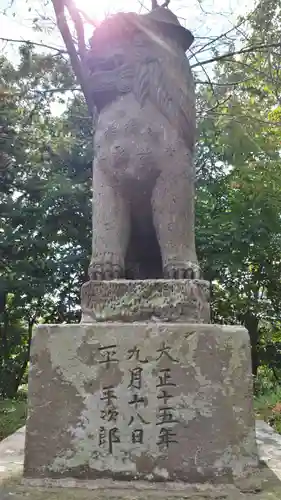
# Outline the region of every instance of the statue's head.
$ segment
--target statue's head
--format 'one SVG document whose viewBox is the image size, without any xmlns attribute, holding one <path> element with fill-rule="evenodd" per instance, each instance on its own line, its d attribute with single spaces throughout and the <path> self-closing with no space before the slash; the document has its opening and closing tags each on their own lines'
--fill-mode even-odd
<svg viewBox="0 0 281 500">
<path fill-rule="evenodd" d="M 167 8 L 162 6 L 154 9 L 148 13 L 140 15 L 135 13 L 117 13 L 104 20 L 94 33 L 90 41 L 90 47 L 87 63 L 91 74 L 91 85 L 92 91 L 95 96 L 96 107 L 100 110 L 107 104 L 113 101 L 119 96 L 130 92 L 134 92 L 139 88 L 142 93 L 141 87 L 143 80 L 143 70 L 147 75 L 147 81 L 151 83 L 154 77 L 149 78 L 150 63 L 159 59 L 161 64 L 163 54 L 168 54 L 171 58 L 184 57 L 184 53 L 191 45 L 194 39 L 190 31 L 182 26 L 175 15 Z M 157 86 L 161 82 L 154 82 L 153 87 Z"/>
<path fill-rule="evenodd" d="M 183 49 L 185 51 L 190 47 L 194 40 L 194 38 L 191 32 L 180 24 L 178 19 L 172 11 L 167 8 L 163 7 L 157 7 L 148 13 L 143 15 L 143 17 L 149 19 L 165 37 L 168 37 L 176 41 Z"/>
<path fill-rule="evenodd" d="M 169 38 L 174 41 L 185 51 L 190 47 L 194 40 L 192 33 L 181 25 L 177 17 L 172 11 L 165 7 L 157 7 L 148 13 L 140 15 L 133 13 L 117 13 L 104 20 L 99 27 L 95 30 L 90 42 L 91 48 L 96 48 L 97 52 L 104 51 L 107 43 L 115 45 L 120 41 L 128 40 L 138 31 L 147 31 L 144 27 L 148 28 L 148 31 L 157 32 L 165 38 Z M 145 21 L 142 24 L 141 20 Z"/>
</svg>

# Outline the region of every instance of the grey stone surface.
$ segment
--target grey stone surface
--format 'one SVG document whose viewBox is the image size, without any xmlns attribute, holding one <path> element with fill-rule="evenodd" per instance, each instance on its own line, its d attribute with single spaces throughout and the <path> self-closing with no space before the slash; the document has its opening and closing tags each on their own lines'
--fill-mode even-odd
<svg viewBox="0 0 281 500">
<path fill-rule="evenodd" d="M 206 323 L 210 322 L 209 291 L 209 282 L 202 280 L 114 280 L 110 281 L 89 281 L 82 286 L 81 295 L 82 322 L 120 321 L 124 322 L 139 321 L 157 321 Z"/>
<path fill-rule="evenodd" d="M 265 462 L 281 481 L 281 435 L 276 433 L 266 422 L 262 421 L 256 421 L 256 436 L 260 459 Z"/>
<path fill-rule="evenodd" d="M 41 498 L 49 498 L 48 491 L 49 487 L 53 489 L 62 487 L 67 490 L 66 495 L 70 495 L 74 488 L 85 491 L 85 499 L 89 500 L 89 490 L 93 490 L 95 499 L 129 497 L 134 499 L 139 498 L 153 498 L 165 495 L 170 499 L 174 497 L 198 499 L 225 498 L 233 500 L 233 487 L 207 484 L 198 485 L 179 484 L 165 482 L 156 484 L 142 481 L 119 482 L 105 479 L 95 480 L 82 480 L 70 478 L 61 479 L 43 478 L 27 478 L 20 482 L 32 486 L 32 491 L 15 491 L 15 475 L 21 478 L 23 467 L 23 455 L 25 435 L 25 426 L 19 431 L 0 442 L 0 455 L 1 459 L 0 476 L 0 484 L 4 481 L 6 485 L 6 494 L 0 488 L 0 498 L 15 498 L 17 492 L 18 498 L 22 499 L 25 493 L 30 498 L 35 487 L 45 488 Z M 281 449 L 280 442 L 281 436 L 274 431 L 269 425 L 262 421 L 256 421 L 256 435 L 259 457 L 269 467 L 260 467 L 255 473 L 263 482 L 261 495 L 254 494 L 253 500 L 279 500 L 281 496 Z M 57 490 L 59 499 L 64 498 L 61 490 Z M 73 498 L 80 498 L 79 493 L 73 493 Z M 252 497 L 247 493 L 247 500 Z M 35 495 L 38 500 L 38 490 Z M 244 498 L 239 493 L 238 498 Z"/>
<path fill-rule="evenodd" d="M 94 492 L 98 495 L 105 494 L 107 498 L 118 497 L 123 495 L 135 498 L 140 496 L 152 498 L 168 497 L 169 499 L 174 498 L 185 498 L 193 500 L 212 499 L 226 499 L 226 495 L 231 498 L 231 494 L 237 495 L 240 491 L 233 485 L 212 485 L 211 483 L 203 484 L 188 484 L 180 482 L 163 482 L 153 483 L 141 480 L 137 481 L 116 481 L 99 479 L 92 481 L 84 481 L 72 479 L 24 479 L 23 484 L 28 486 L 49 488 L 69 488 L 74 489 L 81 488 Z"/>
<path fill-rule="evenodd" d="M 199 278 L 200 274 L 195 247 L 194 226 L 194 189 L 195 175 L 193 158 L 196 124 L 194 79 L 185 52 L 193 39 L 191 33 L 183 28 L 176 17 L 169 9 L 159 8 L 145 16 L 132 13 L 119 13 L 107 19 L 95 30 L 88 55 L 91 89 L 99 114 L 95 128 L 95 156 L 93 174 L 93 241 L 92 256 L 89 271 L 90 279 L 105 280 L 123 278 L 139 279 L 158 278 Z"/>
<path fill-rule="evenodd" d="M 36 329 L 32 344 L 29 390 L 29 410 L 24 471 L 26 477 L 57 478 L 69 477 L 83 479 L 112 478 L 118 480 L 141 479 L 151 481 L 178 480 L 191 483 L 206 482 L 228 482 L 243 476 L 257 464 L 257 454 L 252 406 L 252 387 L 249 339 L 246 330 L 242 327 L 190 324 L 160 323 L 135 323 L 130 324 L 118 323 L 98 323 L 90 325 L 41 325 Z"/>
<path fill-rule="evenodd" d="M 24 449 L 25 427 L 23 427 L 13 434 L 0 442 L 0 477 L 8 477 L 10 474 L 21 471 L 22 469 L 24 454 Z"/>
</svg>

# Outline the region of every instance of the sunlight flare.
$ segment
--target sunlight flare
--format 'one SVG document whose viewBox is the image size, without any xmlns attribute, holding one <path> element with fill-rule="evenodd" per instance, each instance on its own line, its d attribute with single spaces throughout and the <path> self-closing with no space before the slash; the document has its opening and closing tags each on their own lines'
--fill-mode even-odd
<svg viewBox="0 0 281 500">
<path fill-rule="evenodd" d="M 144 12 L 149 9 L 150 3 L 149 1 L 129 0 L 104 0 L 101 3 L 89 2 L 89 0 L 75 0 L 75 5 L 91 19 L 95 22 L 99 23 L 105 18 L 110 15 L 120 11 L 129 12 Z"/>
</svg>

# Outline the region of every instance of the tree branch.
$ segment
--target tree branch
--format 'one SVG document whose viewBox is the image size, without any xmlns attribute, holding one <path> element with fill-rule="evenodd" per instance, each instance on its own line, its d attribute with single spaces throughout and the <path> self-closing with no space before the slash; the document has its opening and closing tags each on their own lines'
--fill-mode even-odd
<svg viewBox="0 0 281 500">
<path fill-rule="evenodd" d="M 204 45 L 196 52 L 195 51 L 195 55 L 199 55 L 198 54 L 205 51 L 205 49 L 209 50 L 208 49 L 209 46 L 224 38 L 225 38 L 231 33 L 236 30 L 239 32 L 239 28 L 250 19 L 250 17 L 254 15 L 256 12 L 259 6 L 259 4 L 257 4 L 255 8 L 244 18 L 240 18 L 242 19 L 235 25 L 231 28 L 225 32 L 217 36 L 208 42 Z M 204 11 L 200 2 L 198 2 L 201 9 L 204 13 Z M 243 36 L 245 36 L 244 33 Z"/>
<path fill-rule="evenodd" d="M 234 31 L 246 21 L 244 20 L 242 21 L 241 21 L 236 25 L 231 28 L 227 31 L 217 36 L 211 40 L 210 40 L 196 51 L 193 55 L 194 57 L 198 55 L 200 53 L 205 51 L 206 49 L 209 50 L 209 46 L 212 45 L 228 35 L 232 32 Z"/>
<path fill-rule="evenodd" d="M 86 46 L 85 41 L 84 28 L 83 23 L 77 8 L 74 6 L 72 0 L 66 0 L 66 6 L 68 10 L 75 27 L 77 35 L 78 45 L 79 54 L 81 59 L 82 65 L 83 67 L 83 63 L 85 59 L 86 53 Z"/>
<path fill-rule="evenodd" d="M 271 83 L 271 84 L 280 85 L 280 80 L 273 78 L 275 79 L 270 79 L 268 78 L 269 74 L 264 71 L 262 71 L 242 61 L 236 59 L 232 60 L 231 57 L 228 61 L 226 58 L 227 63 L 228 62 L 234 63 L 245 68 L 247 68 L 251 70 L 258 75 L 266 79 L 264 80 Z"/>
<path fill-rule="evenodd" d="M 221 101 L 217 101 L 215 105 L 208 109 L 204 111 L 204 114 L 209 114 L 220 107 L 221 106 L 222 106 L 228 101 L 231 99 L 231 96 L 227 96 L 226 98 Z"/>
<path fill-rule="evenodd" d="M 51 94 L 70 92 L 79 91 L 81 92 L 81 88 L 77 87 L 70 87 L 66 88 L 54 88 L 42 90 L 37 89 L 33 89 L 22 92 L 12 92 L 11 95 L 13 96 L 17 96 L 29 98 L 34 99 L 34 95 L 38 95 L 42 96 L 46 95 Z"/>
<path fill-rule="evenodd" d="M 201 66 L 215 62 L 238 55 L 254 52 L 260 50 L 266 50 L 273 47 L 279 47 L 281 46 L 281 42 L 275 42 L 277 43 L 267 44 L 262 44 L 242 49 L 235 51 L 230 52 L 217 56 L 214 57 L 191 65 L 191 69 L 196 67 Z"/>
<path fill-rule="evenodd" d="M 98 26 L 98 23 L 96 22 L 88 16 L 85 12 L 80 9 L 77 9 L 79 13 L 83 16 L 84 20 L 89 24 L 90 24 L 96 27 Z"/>
<path fill-rule="evenodd" d="M 211 82 L 211 85 L 214 87 L 233 87 L 238 86 L 242 84 L 252 80 L 254 78 L 250 77 L 243 80 L 240 80 L 236 82 L 224 82 L 226 83 L 218 82 Z M 195 83 L 198 84 L 210 85 L 210 81 L 199 80 L 195 79 Z"/>
<path fill-rule="evenodd" d="M 20 39 L 16 39 L 0 37 L 0 40 L 8 42 L 26 44 L 28 44 L 45 48 L 56 51 L 60 54 L 67 53 L 67 51 L 63 49 L 59 49 L 46 44 L 41 43 L 28 40 Z"/>
<path fill-rule="evenodd" d="M 69 8 L 70 0 L 52 0 L 58 26 L 68 52 L 73 70 L 80 84 L 86 100 L 90 114 L 91 116 L 93 113 L 93 102 L 91 98 L 91 94 L 85 76 L 85 68 L 80 59 L 75 47 L 73 40 L 65 15 L 64 10 L 66 6 Z M 72 11 L 72 15 L 76 20 L 75 26 L 78 30 L 77 35 L 80 40 L 79 42 L 82 53 L 80 55 L 83 60 L 85 52 L 85 41 L 81 39 L 82 35 L 84 39 L 84 31 L 82 26 L 82 33 L 80 22 L 82 22 L 78 12 L 77 11 L 80 21 L 77 21 L 77 17 L 73 14 L 73 4 L 68 12 Z"/>
</svg>

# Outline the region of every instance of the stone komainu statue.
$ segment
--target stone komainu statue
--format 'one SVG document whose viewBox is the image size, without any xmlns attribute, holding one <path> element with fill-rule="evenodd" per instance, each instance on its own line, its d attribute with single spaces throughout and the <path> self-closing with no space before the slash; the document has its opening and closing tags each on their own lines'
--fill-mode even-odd
<svg viewBox="0 0 281 500">
<path fill-rule="evenodd" d="M 161 278 L 199 278 L 199 270 L 195 248 L 194 227 L 194 176 L 193 155 L 195 132 L 195 98 L 193 77 L 185 52 L 194 40 L 192 34 L 180 25 L 175 15 L 167 8 L 159 7 L 144 16 L 131 13 L 119 13 L 106 20 L 96 29 L 92 38 L 87 62 L 90 73 L 92 95 L 99 114 L 95 132 L 95 156 L 93 172 L 93 250 L 89 273 L 91 279 L 113 279 L 125 277 L 132 279 Z"/>
</svg>

